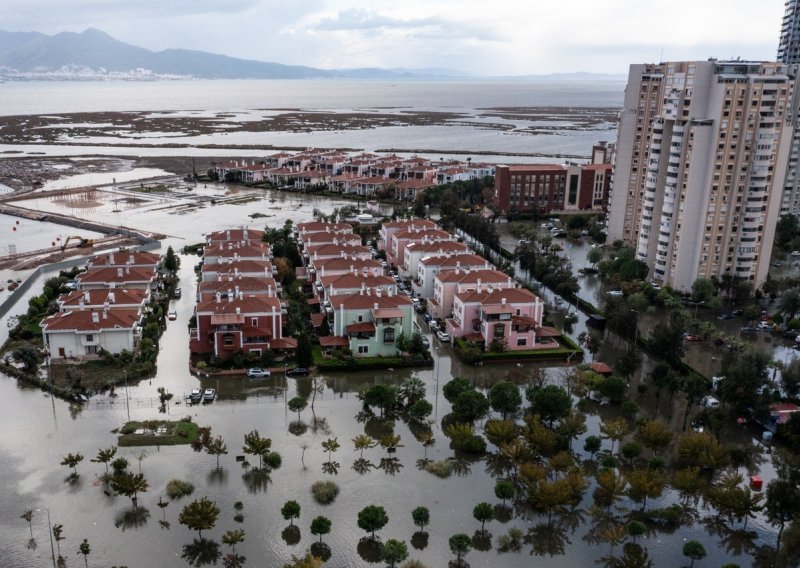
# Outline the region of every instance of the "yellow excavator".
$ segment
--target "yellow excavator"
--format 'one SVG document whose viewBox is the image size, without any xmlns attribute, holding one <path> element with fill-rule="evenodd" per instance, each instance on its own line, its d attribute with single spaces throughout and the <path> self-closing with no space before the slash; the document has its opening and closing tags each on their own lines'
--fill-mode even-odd
<svg viewBox="0 0 800 568">
<path fill-rule="evenodd" d="M 94 243 L 94 239 L 87 239 L 80 236 L 75 236 L 73 235 L 66 238 L 61 245 L 61 252 L 63 253 L 66 249 L 68 245 L 71 241 L 78 241 L 78 248 L 92 247 Z"/>
</svg>

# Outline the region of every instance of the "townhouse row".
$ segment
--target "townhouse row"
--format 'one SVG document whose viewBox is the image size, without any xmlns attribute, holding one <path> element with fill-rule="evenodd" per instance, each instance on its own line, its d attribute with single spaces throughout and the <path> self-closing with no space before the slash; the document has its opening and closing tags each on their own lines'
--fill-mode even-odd
<svg viewBox="0 0 800 568">
<path fill-rule="evenodd" d="M 142 323 L 153 297 L 161 288 L 160 256 L 156 253 L 133 251 L 118 251 L 92 258 L 87 264 L 86 269 L 75 277 L 72 291 L 57 298 L 58 311 L 42 320 L 40 325 L 45 349 L 53 360 L 84 360 L 98 357 L 102 349 L 115 355 L 124 351 L 135 352 L 141 336 Z"/>
</svg>

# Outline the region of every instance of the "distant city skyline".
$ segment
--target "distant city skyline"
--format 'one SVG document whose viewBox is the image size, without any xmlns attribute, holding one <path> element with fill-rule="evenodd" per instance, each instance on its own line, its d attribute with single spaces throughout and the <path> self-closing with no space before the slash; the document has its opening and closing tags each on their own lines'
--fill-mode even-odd
<svg viewBox="0 0 800 568">
<path fill-rule="evenodd" d="M 743 0 L 665 1 L 608 0 L 604 2 L 542 0 L 535 2 L 501 0 L 489 4 L 476 0 L 406 0 L 398 4 L 371 0 L 305 0 L 301 2 L 279 2 L 275 0 L 105 0 L 8 0 L 0 4 L 0 26 L 7 31 L 37 31 L 50 34 L 96 27 L 125 42 L 156 50 L 171 48 L 197 49 L 248 59 L 327 68 L 373 67 L 448 68 L 478 75 L 520 75 L 564 72 L 627 73 L 629 63 L 675 60 L 703 60 L 709 57 L 776 60 L 784 0 L 768 0 L 757 5 Z"/>
</svg>

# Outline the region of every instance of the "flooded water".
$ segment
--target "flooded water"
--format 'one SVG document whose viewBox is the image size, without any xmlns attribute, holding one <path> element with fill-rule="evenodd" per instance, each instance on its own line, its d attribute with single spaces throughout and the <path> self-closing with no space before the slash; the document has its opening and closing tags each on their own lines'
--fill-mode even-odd
<svg viewBox="0 0 800 568">
<path fill-rule="evenodd" d="M 403 444 L 396 454 L 401 467 L 392 475 L 378 468 L 362 475 L 351 468 L 357 456 L 349 440 L 359 433 L 380 434 L 381 424 L 355 420 L 361 406 L 355 395 L 365 384 L 397 384 L 414 375 L 423 381 L 435 410 L 432 428 L 437 443 L 427 451 L 427 458 L 444 459 L 455 455 L 442 431 L 442 420 L 451 410 L 440 389 L 453 376 L 470 377 L 481 389 L 504 377 L 525 384 L 537 370 L 535 365 L 465 367 L 432 337 L 434 369 L 369 372 L 325 375 L 325 387 L 314 404 L 317 419 L 324 419 L 325 430 L 299 432 L 285 402 L 297 393 L 309 393 L 309 379 L 247 381 L 244 377 L 199 379 L 189 374 L 187 324 L 193 309 L 194 257 L 183 257 L 180 275 L 184 296 L 172 304 L 179 318 L 168 323 L 159 357 L 157 377 L 128 388 L 128 407 L 123 387 L 118 390 L 119 397 L 95 396 L 83 410 L 0 376 L 0 429 L 0 565 L 12 568 L 46 567 L 52 565 L 47 522 L 64 524 L 64 549 L 68 567 L 83 563 L 74 553 L 84 537 L 91 543 L 90 566 L 188 566 L 182 554 L 197 536 L 176 521 L 180 510 L 191 498 L 170 503 L 163 514 L 156 504 L 170 478 L 186 479 L 197 487 L 192 497 L 210 496 L 223 510 L 215 528 L 203 534 L 217 542 L 227 529 L 244 528 L 247 538 L 236 550 L 247 557 L 247 566 L 279 566 L 293 554 L 300 554 L 315 541 L 308 528 L 311 518 L 322 514 L 332 519 L 332 532 L 324 538 L 333 553 L 326 567 L 368 566 L 355 516 L 366 504 L 384 505 L 390 520 L 379 536 L 410 541 L 415 530 L 409 513 L 420 504 L 431 508 L 429 538 L 424 548 L 409 547 L 412 556 L 432 567 L 444 566 L 451 557 L 446 540 L 458 531 L 473 535 L 480 525 L 472 518 L 472 509 L 479 501 L 497 502 L 493 490 L 495 481 L 483 459 L 459 457 L 457 474 L 442 480 L 416 466 L 426 453 L 408 425 L 398 419 L 393 425 Z M 163 386 L 180 400 L 194 387 L 215 387 L 219 400 L 207 406 L 170 405 L 170 417 L 189 416 L 226 440 L 230 454 L 221 457 L 219 471 L 212 456 L 195 453 L 187 446 L 150 448 L 139 462 L 140 450 L 126 447 L 118 452 L 146 475 L 151 489 L 140 497 L 140 515 L 130 515 L 131 503 L 127 498 L 106 496 L 98 479 L 104 466 L 88 462 L 100 449 L 116 444 L 112 431 L 130 418 L 137 420 L 159 418 L 156 388 Z M 163 246 L 199 242 L 203 233 L 214 228 L 246 224 L 258 228 L 311 219 L 314 207 L 328 212 L 345 201 L 269 191 L 246 203 L 185 208 L 182 200 L 143 194 L 147 201 L 119 212 L 120 223 L 140 229 L 170 233 Z M 533 557 L 530 543 L 519 554 L 473 551 L 466 557 L 471 566 L 517 567 L 521 564 L 562 568 L 591 565 L 609 552 L 606 546 L 591 545 L 582 538 L 591 526 L 585 513 L 582 521 L 562 533 L 551 535 L 557 554 Z M 643 542 L 659 568 L 683 565 L 679 544 L 689 539 L 702 540 L 709 552 L 707 563 L 748 562 L 747 557 L 735 557 L 697 525 L 668 533 L 652 533 Z M 265 482 L 255 484 L 238 461 L 244 434 L 254 429 L 273 439 L 273 448 L 283 456 L 283 465 Z M 300 542 L 289 545 L 281 535 L 287 524 L 279 515 L 280 506 L 290 498 L 302 506 Z M 333 505 L 319 506 L 312 500 L 309 489 L 314 480 L 334 479 L 342 490 Z M 546 519 L 518 515 L 508 522 L 491 521 L 486 527 L 496 537 L 516 525 L 526 532 Z M 320 441 L 335 436 L 343 446 L 332 458 L 341 465 L 335 477 L 322 472 L 325 456 Z M 96 206 L 80 208 L 81 217 L 107 221 L 114 214 L 107 194 Z M 67 483 L 68 469 L 58 464 L 68 452 L 81 452 L 86 458 L 78 467 L 79 481 Z M 748 525 L 757 532 L 757 542 L 773 542 L 775 533 L 760 517 Z M 586 436 L 597 433 L 600 419 L 610 416 L 608 408 L 591 408 Z M 33 529 L 36 547 L 30 548 L 28 526 L 19 516 L 26 508 L 35 510 Z M 364 454 L 376 466 L 387 454 L 377 447 Z M 244 502 L 244 523 L 235 523 L 233 503 Z M 38 207 L 59 211 L 68 206 L 39 198 Z M 666 506 L 677 499 L 671 491 L 648 506 Z M 585 511 L 592 502 L 590 486 L 579 509 Z M 310 408 L 301 413 L 306 426 L 313 421 Z M 547 375 L 555 381 L 561 369 L 551 368 Z M 215 185 L 197 192 L 223 193 Z M 247 217 L 254 212 L 270 215 L 267 219 Z M 308 443 L 303 468 L 301 445 Z M 572 446 L 583 447 L 583 437 Z M 648 400 L 636 400 L 645 408 Z"/>
</svg>

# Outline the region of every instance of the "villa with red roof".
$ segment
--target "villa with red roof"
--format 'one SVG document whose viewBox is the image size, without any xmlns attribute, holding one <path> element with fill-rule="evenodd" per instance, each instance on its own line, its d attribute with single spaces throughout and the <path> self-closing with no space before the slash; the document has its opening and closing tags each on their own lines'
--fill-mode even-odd
<svg viewBox="0 0 800 568">
<path fill-rule="evenodd" d="M 516 284 L 512 278 L 503 272 L 490 269 L 468 270 L 456 269 L 440 271 L 434 278 L 434 290 L 433 297 L 428 300 L 428 310 L 434 318 L 444 318 L 452 316 L 454 300 L 456 294 L 474 291 L 504 289 L 516 288 Z"/>
<path fill-rule="evenodd" d="M 154 289 L 157 285 L 157 272 L 154 268 L 106 267 L 92 268 L 75 276 L 76 285 L 79 290 L 104 289 L 109 288 L 140 289 Z"/>
<path fill-rule="evenodd" d="M 409 229 L 440 229 L 439 225 L 433 221 L 426 219 L 415 219 L 411 220 L 395 221 L 383 223 L 379 232 L 379 236 L 377 244 L 377 248 L 387 252 L 391 244 L 391 237 L 397 232 Z"/>
<path fill-rule="evenodd" d="M 411 243 L 418 242 L 428 243 L 437 242 L 456 241 L 456 237 L 450 233 L 441 229 L 420 229 L 412 228 L 395 232 L 391 235 L 390 246 L 386 251 L 387 257 L 387 261 L 395 265 L 402 265 L 404 260 L 404 250 L 407 245 Z"/>
<path fill-rule="evenodd" d="M 395 342 L 402 332 L 406 337 L 412 337 L 413 303 L 407 296 L 361 291 L 353 294 L 330 296 L 332 306 L 334 322 L 331 335 L 338 337 L 347 337 L 352 354 L 357 357 L 394 356 L 400 354 Z"/>
<path fill-rule="evenodd" d="M 121 309 L 141 311 L 150 299 L 150 290 L 146 289 L 98 288 L 100 289 L 81 290 L 73 291 L 58 298 L 56 302 L 61 312 L 76 310 L 84 310 Z"/>
<path fill-rule="evenodd" d="M 416 295 L 423 298 L 432 298 L 434 294 L 434 284 L 435 276 L 440 272 L 446 270 L 489 270 L 495 268 L 490 262 L 479 255 L 459 253 L 460 254 L 429 256 L 421 258 L 417 264 L 416 278 L 411 282 Z"/>
<path fill-rule="evenodd" d="M 328 298 L 335 295 L 344 295 L 357 293 L 369 289 L 374 294 L 379 291 L 384 295 L 397 294 L 397 282 L 392 278 L 382 275 L 365 275 L 354 272 L 340 275 L 333 275 L 323 276 L 318 279 L 322 292 L 323 298 Z"/>
<path fill-rule="evenodd" d="M 140 309 L 77 309 L 58 312 L 42 320 L 41 326 L 44 345 L 53 360 L 71 358 L 82 359 L 98 357 L 101 349 L 116 355 L 124 351 L 134 352 L 140 324 L 143 316 Z"/>
<path fill-rule="evenodd" d="M 151 269 L 158 270 L 161 258 L 159 254 L 149 252 L 129 251 L 115 251 L 107 254 L 95 256 L 88 261 L 87 268 L 130 268 Z"/>
<path fill-rule="evenodd" d="M 217 279 L 220 277 L 225 278 L 229 276 L 235 278 L 240 275 L 243 277 L 273 277 L 273 266 L 269 261 L 263 260 L 243 260 L 239 259 L 214 264 L 212 263 L 204 263 L 202 269 L 202 280 L 209 280 Z"/>
<path fill-rule="evenodd" d="M 486 350 L 496 340 L 502 340 L 508 350 L 530 350 L 536 348 L 537 338 L 537 329 L 548 330 L 541 327 L 543 312 L 543 303 L 535 294 L 525 289 L 515 288 L 513 289 L 496 289 L 456 293 L 454 297 L 453 317 L 446 319 L 446 330 L 453 337 L 462 337 L 469 341 L 481 344 Z"/>
<path fill-rule="evenodd" d="M 416 275 L 418 271 L 418 263 L 421 258 L 432 256 L 438 256 L 458 254 L 464 254 L 469 252 L 469 248 L 465 243 L 457 241 L 430 241 L 425 240 L 409 243 L 404 250 L 403 261 L 402 265 L 410 275 Z"/>
<path fill-rule="evenodd" d="M 379 260 L 370 258 L 348 257 L 340 257 L 329 258 L 315 258 L 309 260 L 309 271 L 311 280 L 314 281 L 327 275 L 340 275 L 355 272 L 365 275 L 369 275 L 376 276 L 384 274 L 384 269 Z"/>
<path fill-rule="evenodd" d="M 256 230 L 245 227 L 229 229 L 215 231 L 206 235 L 206 240 L 207 244 L 226 242 L 239 242 L 243 244 L 249 244 L 252 242 L 263 243 L 264 231 Z"/>
<path fill-rule="evenodd" d="M 268 349 L 292 349 L 296 347 L 296 339 L 283 337 L 283 319 L 281 303 L 278 298 L 265 296 L 247 297 L 240 291 L 238 298 L 232 295 L 224 300 L 219 293 L 212 299 L 199 302 L 195 309 L 196 327 L 190 330 L 190 351 L 194 354 L 210 354 L 224 359 L 232 356 L 240 351 L 257 356 L 261 355 Z"/>
</svg>

